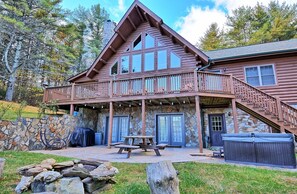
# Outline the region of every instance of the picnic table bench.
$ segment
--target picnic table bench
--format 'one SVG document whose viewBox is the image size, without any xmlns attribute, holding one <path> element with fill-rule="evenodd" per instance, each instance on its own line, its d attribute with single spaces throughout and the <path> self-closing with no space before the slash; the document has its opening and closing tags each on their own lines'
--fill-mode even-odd
<svg viewBox="0 0 297 194">
<path fill-rule="evenodd" d="M 167 145 L 163 144 L 156 145 L 153 139 L 154 139 L 154 136 L 124 136 L 125 140 L 123 144 L 117 145 L 115 145 L 116 148 L 120 148 L 119 149 L 118 153 L 121 154 L 124 150 L 127 151 L 128 151 L 127 156 L 128 159 L 131 155 L 131 151 L 137 149 L 142 149 L 145 151 L 149 150 L 147 149 L 152 149 L 154 150 L 156 155 L 158 156 L 162 156 L 161 155 L 159 151 L 160 149 L 164 149 L 166 146 Z M 141 140 L 141 142 L 135 142 L 135 140 Z"/>
</svg>

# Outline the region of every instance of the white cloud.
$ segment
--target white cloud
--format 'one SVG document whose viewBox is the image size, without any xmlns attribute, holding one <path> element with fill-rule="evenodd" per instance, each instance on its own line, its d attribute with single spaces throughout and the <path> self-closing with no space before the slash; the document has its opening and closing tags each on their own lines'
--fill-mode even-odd
<svg viewBox="0 0 297 194">
<path fill-rule="evenodd" d="M 207 8 L 203 9 L 201 7 L 193 6 L 189 9 L 189 13 L 187 16 L 180 18 L 180 20 L 176 22 L 176 26 L 178 30 L 178 34 L 179 33 L 190 42 L 195 45 L 203 35 L 210 24 L 216 22 L 219 26 L 221 30 L 224 26 L 224 24 L 226 21 L 225 13 L 224 12 L 217 9 L 211 9 Z"/>
<path fill-rule="evenodd" d="M 118 0 L 118 10 L 120 11 L 124 11 L 125 9 L 125 7 L 124 0 Z"/>
<path fill-rule="evenodd" d="M 175 24 L 177 31 L 190 42 L 195 45 L 203 35 L 211 23 L 216 22 L 221 29 L 225 26 L 226 20 L 225 16 L 226 14 L 222 9 L 222 8 L 226 9 L 229 14 L 231 14 L 231 11 L 241 6 L 255 6 L 259 0 L 212 0 L 215 4 L 214 8 L 210 9 L 209 7 L 203 8 L 198 5 L 194 5 L 190 7 L 186 16 L 180 18 Z M 277 0 L 281 3 L 286 2 L 287 4 L 291 4 L 296 3 L 296 0 Z M 271 0 L 263 0 L 259 1 L 264 5 L 268 5 Z"/>
</svg>

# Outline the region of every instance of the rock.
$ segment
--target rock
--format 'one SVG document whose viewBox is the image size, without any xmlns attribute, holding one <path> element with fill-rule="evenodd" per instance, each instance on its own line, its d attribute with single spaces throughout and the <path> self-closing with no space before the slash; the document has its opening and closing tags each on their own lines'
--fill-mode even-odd
<svg viewBox="0 0 297 194">
<path fill-rule="evenodd" d="M 58 194 L 55 192 L 40 192 L 38 193 L 33 193 L 36 194 Z"/>
<path fill-rule="evenodd" d="M 65 177 L 79 177 L 83 179 L 89 176 L 90 176 L 89 171 L 87 169 L 81 168 L 77 166 L 73 166 L 75 167 L 69 168 L 62 170 L 62 175 Z"/>
<path fill-rule="evenodd" d="M 65 194 L 85 194 L 83 184 L 80 179 L 81 178 L 75 177 L 73 178 L 64 178 L 60 179 L 60 188 L 58 193 Z"/>
<path fill-rule="evenodd" d="M 76 159 L 72 161 L 76 164 L 80 163 L 80 160 L 78 159 Z"/>
<path fill-rule="evenodd" d="M 103 164 L 101 165 L 92 171 L 91 170 L 90 174 L 94 180 L 108 180 L 112 178 L 110 177 L 112 177 L 119 172 L 117 168 L 113 167 L 109 168 L 111 167 L 108 165 Z"/>
<path fill-rule="evenodd" d="M 33 183 L 31 183 L 31 189 L 33 193 L 38 193 L 47 191 L 45 190 L 45 186 L 46 184 L 44 182 L 40 181 L 33 181 Z"/>
<path fill-rule="evenodd" d="M 98 167 L 99 166 L 104 163 L 102 162 L 96 161 L 84 160 L 80 160 L 79 164 L 80 163 L 86 165 L 90 165 Z"/>
<path fill-rule="evenodd" d="M 27 170 L 35 167 L 37 165 L 26 165 L 28 166 L 24 166 L 17 169 L 17 170 L 20 175 L 24 175 Z"/>
<path fill-rule="evenodd" d="M 107 184 L 107 181 L 103 180 L 104 181 L 96 181 L 89 177 L 85 178 L 84 180 L 82 180 L 84 187 L 85 191 L 89 192 L 90 193 L 103 187 Z"/>
<path fill-rule="evenodd" d="M 52 165 L 48 164 L 40 164 L 35 167 L 39 167 L 43 169 L 51 170 L 53 168 Z"/>
<path fill-rule="evenodd" d="M 45 171 L 47 172 L 42 172 L 35 177 L 34 180 L 35 181 L 42 181 L 46 183 L 50 183 L 55 181 L 56 180 L 60 178 L 62 178 L 62 176 L 59 172 L 53 171 Z"/>
<path fill-rule="evenodd" d="M 28 189 L 33 181 L 33 176 L 28 177 L 24 176 L 22 176 L 21 180 L 18 184 L 15 189 L 15 192 L 18 193 L 18 194 L 28 190 Z"/>
<path fill-rule="evenodd" d="M 97 166 L 89 165 L 83 165 L 83 168 L 87 169 L 89 172 L 92 171 L 97 168 Z"/>
<path fill-rule="evenodd" d="M 47 170 L 37 166 L 33 168 L 27 170 L 24 175 L 27 176 L 35 176 L 44 171 L 48 171 Z"/>
<path fill-rule="evenodd" d="M 84 168 L 84 165 L 82 164 L 77 164 L 78 167 L 83 168 Z"/>
<path fill-rule="evenodd" d="M 45 164 L 54 165 L 56 162 L 56 160 L 52 158 L 44 160 L 39 164 Z"/>
<path fill-rule="evenodd" d="M 72 161 L 65 161 L 67 162 L 56 163 L 52 166 L 56 169 L 58 169 L 68 167 L 70 167 L 74 165 L 74 162 Z"/>
</svg>

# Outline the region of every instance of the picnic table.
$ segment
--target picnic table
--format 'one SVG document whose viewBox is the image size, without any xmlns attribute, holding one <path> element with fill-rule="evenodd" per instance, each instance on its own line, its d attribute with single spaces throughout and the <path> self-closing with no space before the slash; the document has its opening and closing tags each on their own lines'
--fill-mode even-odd
<svg viewBox="0 0 297 194">
<path fill-rule="evenodd" d="M 161 144 L 157 145 L 156 144 L 154 141 L 154 136 L 144 136 L 140 135 L 142 136 L 126 136 L 124 137 L 125 139 L 123 143 L 123 144 L 116 145 L 115 147 L 120 149 L 119 150 L 118 153 L 121 154 L 124 150 L 128 151 L 127 158 L 129 158 L 131 154 L 131 151 L 137 149 L 141 149 L 145 151 L 145 152 L 150 149 L 152 149 L 154 150 L 156 155 L 159 156 L 161 156 L 159 149 L 163 149 L 167 146 L 165 144 Z"/>
</svg>

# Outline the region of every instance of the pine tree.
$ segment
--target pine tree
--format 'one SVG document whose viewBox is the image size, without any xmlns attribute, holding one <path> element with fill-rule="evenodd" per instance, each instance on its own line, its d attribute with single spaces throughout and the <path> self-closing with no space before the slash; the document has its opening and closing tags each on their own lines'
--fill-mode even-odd
<svg viewBox="0 0 297 194">
<path fill-rule="evenodd" d="M 223 47 L 223 34 L 220 30 L 217 23 L 212 23 L 207 30 L 204 35 L 200 40 L 200 46 L 198 43 L 196 46 L 205 51 L 214 50 L 219 49 Z"/>
</svg>

